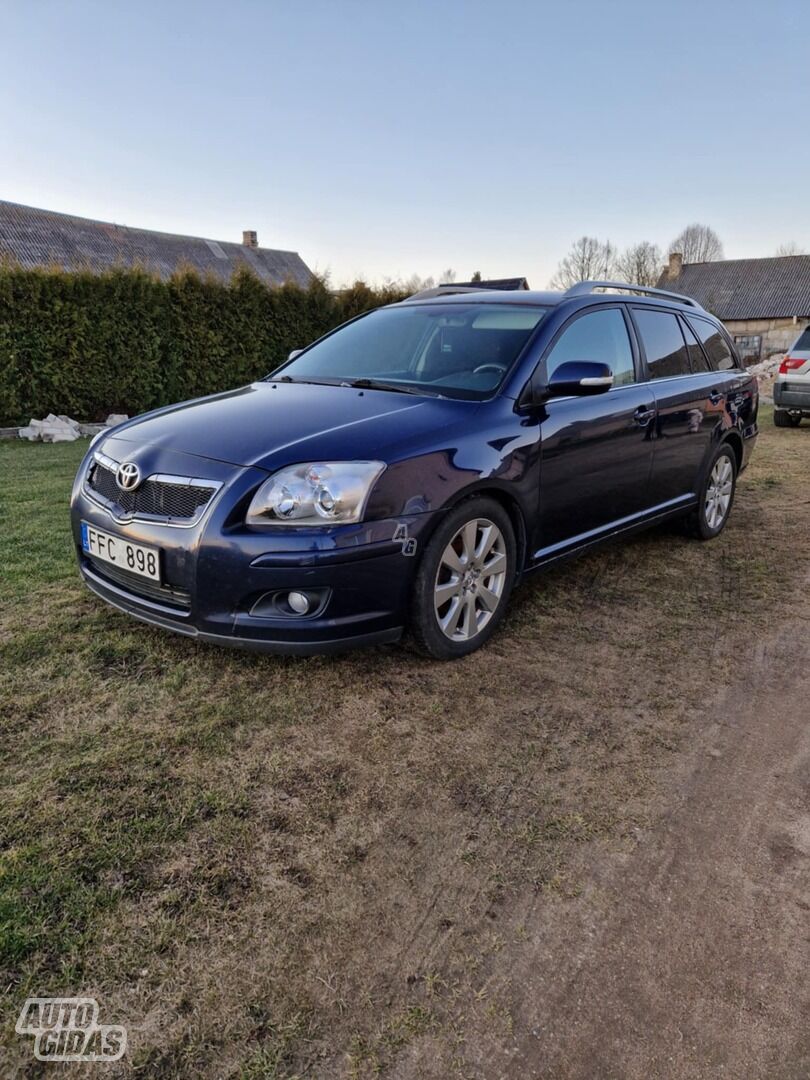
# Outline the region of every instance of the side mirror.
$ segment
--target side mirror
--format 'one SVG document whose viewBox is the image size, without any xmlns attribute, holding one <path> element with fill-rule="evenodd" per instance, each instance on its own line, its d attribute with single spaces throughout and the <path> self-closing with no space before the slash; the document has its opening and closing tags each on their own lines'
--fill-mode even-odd
<svg viewBox="0 0 810 1080">
<path fill-rule="evenodd" d="M 571 361 L 560 364 L 551 375 L 545 393 L 545 397 L 581 396 L 597 394 L 605 392 L 613 386 L 614 380 L 612 370 L 607 364 L 587 361 Z"/>
<path fill-rule="evenodd" d="M 305 350 L 298 348 L 300 349 L 295 349 L 290 352 L 288 356 L 288 362 L 293 360 Z"/>
</svg>

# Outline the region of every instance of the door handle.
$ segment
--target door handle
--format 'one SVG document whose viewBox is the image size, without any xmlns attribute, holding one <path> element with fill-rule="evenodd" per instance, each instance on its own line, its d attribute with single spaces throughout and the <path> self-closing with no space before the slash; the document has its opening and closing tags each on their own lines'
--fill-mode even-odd
<svg viewBox="0 0 810 1080">
<path fill-rule="evenodd" d="M 709 395 L 709 400 L 713 405 L 717 405 L 722 399 L 724 395 L 719 390 L 713 389 Z"/>
<path fill-rule="evenodd" d="M 642 427 L 646 427 L 655 415 L 655 409 L 641 406 L 634 411 L 634 419 L 635 423 Z"/>
</svg>

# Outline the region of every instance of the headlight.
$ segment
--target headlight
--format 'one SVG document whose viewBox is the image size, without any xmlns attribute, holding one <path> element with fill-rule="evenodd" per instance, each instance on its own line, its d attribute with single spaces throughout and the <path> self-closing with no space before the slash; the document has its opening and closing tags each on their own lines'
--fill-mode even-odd
<svg viewBox="0 0 810 1080">
<path fill-rule="evenodd" d="M 267 480 L 258 490 L 251 503 L 245 521 L 250 525 L 324 525 L 356 522 L 361 520 L 371 488 L 384 469 L 385 463 L 373 461 L 306 463 L 282 469 Z"/>
</svg>

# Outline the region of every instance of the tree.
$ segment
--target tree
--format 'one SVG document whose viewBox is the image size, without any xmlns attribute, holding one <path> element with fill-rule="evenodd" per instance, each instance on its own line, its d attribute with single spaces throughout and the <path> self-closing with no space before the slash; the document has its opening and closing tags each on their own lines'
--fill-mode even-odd
<svg viewBox="0 0 810 1080">
<path fill-rule="evenodd" d="M 629 283 L 650 286 L 655 286 L 662 272 L 663 262 L 662 254 L 658 245 L 647 241 L 642 241 L 626 249 L 619 257 L 616 262 L 616 272 L 619 278 Z"/>
<path fill-rule="evenodd" d="M 435 287 L 435 279 L 431 276 L 424 278 L 415 273 L 406 279 L 385 279 L 385 283 L 386 287 L 397 289 L 404 291 L 411 295 L 420 291 Z"/>
<path fill-rule="evenodd" d="M 777 248 L 775 253 L 776 257 L 800 255 L 806 254 L 806 251 L 793 241 L 781 245 Z"/>
<path fill-rule="evenodd" d="M 480 270 L 476 270 L 472 275 L 470 281 L 477 283 L 482 281 L 482 276 Z"/>
<path fill-rule="evenodd" d="M 449 268 L 441 273 L 436 280 L 432 275 L 423 278 L 416 272 L 406 279 L 386 277 L 383 280 L 383 287 L 395 291 L 405 291 L 409 294 L 433 288 L 440 284 L 451 284 L 456 281 L 457 275 L 455 269 Z"/>
<path fill-rule="evenodd" d="M 617 250 L 608 240 L 604 242 L 592 237 L 583 236 L 573 244 L 569 252 L 558 265 L 549 287 L 558 290 L 565 290 L 580 281 L 609 279 L 615 269 Z"/>
<path fill-rule="evenodd" d="M 717 234 L 708 226 L 697 223 L 693 223 L 685 228 L 670 245 L 668 250 L 668 254 L 679 253 L 683 256 L 683 264 L 715 261 L 723 259 L 723 246 Z"/>
</svg>

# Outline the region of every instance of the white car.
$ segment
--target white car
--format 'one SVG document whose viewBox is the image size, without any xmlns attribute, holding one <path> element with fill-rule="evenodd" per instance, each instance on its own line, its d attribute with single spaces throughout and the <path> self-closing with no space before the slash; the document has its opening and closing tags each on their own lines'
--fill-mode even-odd
<svg viewBox="0 0 810 1080">
<path fill-rule="evenodd" d="M 785 356 L 780 366 L 774 385 L 774 424 L 779 427 L 798 427 L 803 417 L 810 418 L 810 325 L 803 331 Z"/>
</svg>

